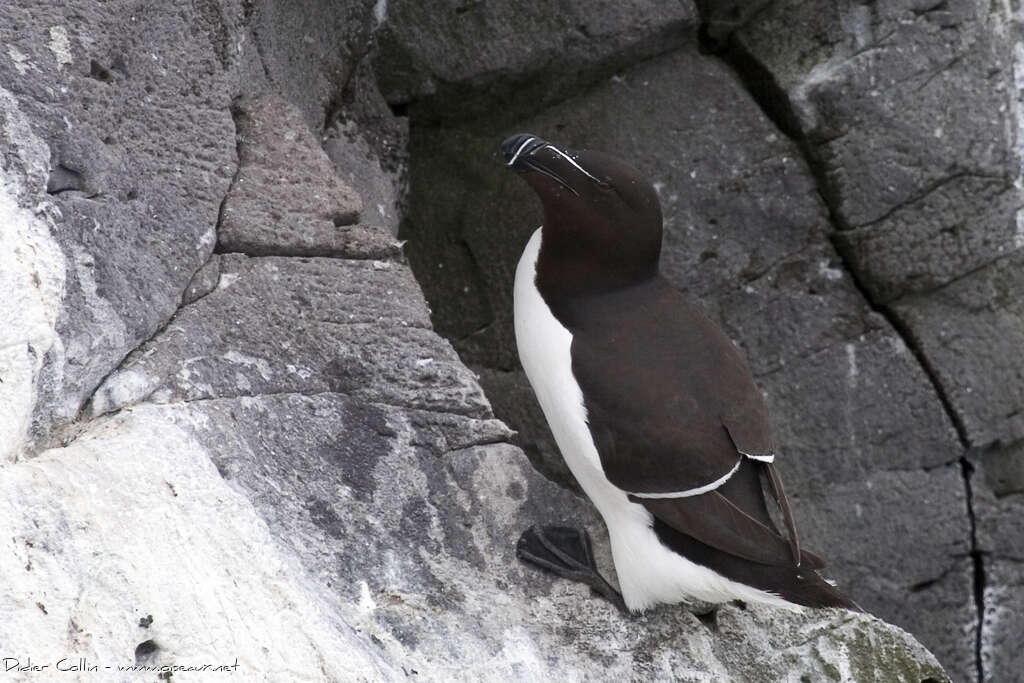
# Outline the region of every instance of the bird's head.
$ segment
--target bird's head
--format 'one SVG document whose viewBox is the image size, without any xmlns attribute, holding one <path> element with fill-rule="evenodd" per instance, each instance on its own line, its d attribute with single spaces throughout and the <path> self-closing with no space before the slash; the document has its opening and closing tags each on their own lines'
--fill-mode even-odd
<svg viewBox="0 0 1024 683">
<path fill-rule="evenodd" d="M 501 154 L 508 166 L 519 173 L 538 195 L 543 205 L 543 224 L 541 258 L 556 256 L 563 269 L 574 271 L 580 287 L 587 288 L 587 281 L 599 273 L 600 281 L 610 286 L 623 286 L 648 279 L 656 274 L 662 239 L 662 216 L 658 197 L 652 185 L 638 171 L 616 158 L 594 151 L 575 151 L 559 148 L 540 138 L 526 133 L 508 137 L 501 145 Z"/>
</svg>

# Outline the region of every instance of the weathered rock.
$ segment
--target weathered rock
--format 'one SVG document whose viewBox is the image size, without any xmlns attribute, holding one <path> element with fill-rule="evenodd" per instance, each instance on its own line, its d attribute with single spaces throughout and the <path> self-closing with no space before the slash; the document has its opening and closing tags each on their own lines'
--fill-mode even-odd
<svg viewBox="0 0 1024 683">
<path fill-rule="evenodd" d="M 252 0 L 244 3 L 247 24 L 252 34 L 244 39 L 255 45 L 265 77 L 284 97 L 286 101 L 301 109 L 308 128 L 319 131 L 339 105 L 342 93 L 354 77 L 373 40 L 373 32 L 379 25 L 377 4 L 356 0 L 297 0 L 282 2 L 275 0 Z"/>
<path fill-rule="evenodd" d="M 393 0 L 386 4 L 386 19 L 379 33 L 380 48 L 373 62 L 385 99 L 398 105 L 413 103 L 419 116 L 449 122 L 495 113 L 494 101 L 501 101 L 502 113 L 529 113 L 565 97 L 567 92 L 578 91 L 594 80 L 634 61 L 660 54 L 686 40 L 686 32 L 695 28 L 696 14 L 691 5 L 670 0 L 630 0 L 626 2 L 567 2 L 554 5 L 449 1 L 426 4 L 413 0 Z"/>
<path fill-rule="evenodd" d="M 889 301 L 909 292 L 928 290 L 1019 246 L 1015 216 L 1022 201 L 1014 182 L 1019 174 L 1013 129 L 1016 123 L 1012 48 L 1002 32 L 1011 19 L 992 12 L 988 3 L 963 0 L 951 3 L 899 2 L 877 7 L 853 3 L 779 2 L 757 16 L 737 34 L 741 44 L 778 82 L 827 185 L 826 192 L 840 227 L 856 229 L 840 236 L 874 301 Z M 810 30 L 789 31 L 796 22 Z"/>
<path fill-rule="evenodd" d="M 971 445 L 986 446 L 998 442 L 1009 444 L 1024 439 L 1024 366 L 1020 355 L 1024 342 L 1024 252 L 1019 252 L 924 296 L 907 298 L 893 304 L 893 311 L 911 332 L 915 342 L 928 359 L 952 407 L 962 423 L 966 437 Z"/>
<path fill-rule="evenodd" d="M 922 368 L 891 325 L 865 302 L 829 241 L 827 213 L 799 151 L 768 122 L 726 67 L 690 49 L 648 62 L 516 126 L 570 147 L 586 146 L 614 152 L 647 173 L 661 194 L 666 228 L 662 273 L 701 302 L 747 352 L 775 416 L 788 491 L 797 498 L 800 519 L 816 519 L 803 534 L 809 547 L 824 549 L 833 576 L 867 608 L 912 630 L 949 659 L 973 668 L 973 644 L 944 623 L 974 623 L 971 576 L 962 556 L 970 550 L 970 526 L 957 462 L 961 449 L 952 425 Z M 493 147 L 501 137 L 490 128 L 476 124 L 456 129 L 413 128 L 410 207 L 402 233 L 411 262 L 432 305 L 434 325 L 451 339 L 465 360 L 496 370 L 480 377 L 491 396 L 526 383 L 508 379 L 515 362 L 510 300 L 512 273 L 526 237 L 540 221 L 539 207 L 527 187 L 493 160 Z M 508 394 L 493 401 L 498 415 L 512 424 L 542 471 L 558 477 L 561 460 L 536 412 L 521 408 Z M 897 533 L 886 533 L 890 516 L 916 520 Z M 942 575 L 947 578 L 912 596 L 910 587 Z M 702 107 L 691 106 L 690 93 L 702 94 Z M 906 605 L 925 605 L 933 611 L 921 613 Z M 849 520 L 858 508 L 863 521 Z"/>
<path fill-rule="evenodd" d="M 1017 11 L 972 0 L 953 2 L 905 2 L 876 5 L 776 2 L 736 32 L 726 54 L 775 118 L 802 146 L 815 168 L 837 232 L 832 237 L 863 290 L 895 322 L 931 377 L 960 433 L 962 445 L 986 454 L 992 465 L 993 487 L 1008 493 L 1019 489 L 1019 443 L 1024 434 L 1019 315 L 1024 285 L 1014 271 L 1022 248 L 1019 83 L 1021 70 Z M 973 666 L 950 666 L 955 677 L 994 680 L 1019 668 L 1017 650 L 991 632 L 998 620 L 979 616 L 975 630 L 984 646 Z M 1013 593 L 1024 580 L 1020 565 L 1003 562 L 995 572 L 973 538 L 974 580 L 977 609 L 988 593 Z M 968 498 L 969 512 L 980 526 L 1006 502 L 998 500 L 982 511 Z M 796 24 L 807 30 L 789 31 Z"/>
<path fill-rule="evenodd" d="M 1021 651 L 1019 637 L 1024 625 L 1018 606 L 1024 601 L 1024 588 L 1022 560 L 1020 555 L 1013 557 L 998 557 L 985 562 L 986 585 L 983 590 L 984 611 L 982 617 L 983 628 L 980 648 L 983 676 L 984 681 L 1019 681 L 1024 663 L 1024 655 Z M 1012 506 L 1003 501 L 999 503 L 1000 508 L 1013 510 L 1018 518 L 1024 512 L 1019 497 Z M 997 540 L 1004 543 L 1008 538 L 1004 536 Z M 1021 531 L 1018 527 L 1014 530 L 1019 538 Z"/>
<path fill-rule="evenodd" d="M 18 616 L 19 630 L 0 627 L 5 643 L 24 661 L 34 652 L 73 652 L 100 666 L 234 664 L 251 680 L 391 680 L 405 675 L 431 680 L 546 680 L 576 676 L 737 680 L 819 678 L 862 681 L 947 681 L 936 661 L 905 633 L 868 616 L 836 611 L 796 613 L 724 606 L 711 630 L 687 611 L 675 607 L 628 619 L 581 587 L 538 574 L 515 560 L 512 540 L 525 522 L 585 518 L 596 532 L 595 517 L 578 499 L 536 474 L 519 451 L 509 446 L 467 447 L 466 426 L 485 440 L 503 432 L 471 419 L 378 406 L 334 394 L 309 397 L 291 394 L 163 406 L 143 405 L 93 423 L 93 431 L 71 445 L 1 471 L 0 516 L 23 520 L 10 529 L 13 551 L 0 556 L 0 569 L 11 587 L 3 611 Z M 138 644 L 152 640 L 158 648 L 146 659 L 136 655 Z M 74 544 L 66 543 L 67 527 L 79 529 Z M 152 554 L 154 548 L 174 549 L 173 557 Z"/>
<path fill-rule="evenodd" d="M 10 552 L 0 554 L 0 640 L 23 664 L 65 654 L 102 667 L 234 665 L 251 680 L 444 680 L 589 678 L 947 680 L 937 662 L 910 635 L 863 614 L 723 608 L 713 621 L 672 606 L 630 620 L 577 585 L 554 579 L 516 561 L 513 540 L 532 522 L 582 522 L 592 531 L 601 567 L 610 572 L 606 535 L 590 504 L 536 472 L 493 414 L 474 377 L 430 326 L 426 304 L 390 233 L 402 195 L 405 128 L 387 109 L 361 60 L 385 15 L 386 3 L 225 1 L 177 7 L 30 5 L 0 8 L 0 127 L 7 152 L 0 168 L 0 285 L 8 295 L 0 305 L 0 520 Z M 757 331 L 756 344 L 774 344 L 732 280 L 794 296 L 814 272 L 815 306 L 784 302 L 808 338 L 792 355 L 825 360 L 855 342 L 861 386 L 874 386 L 878 350 L 890 343 L 888 328 L 857 301 L 820 231 L 821 210 L 784 142 L 728 165 L 758 170 L 732 180 L 769 188 L 786 199 L 741 201 L 741 185 L 714 207 L 714 216 L 779 217 L 784 237 L 748 258 L 742 251 L 751 231 L 729 232 L 721 281 L 685 280 L 690 290 L 722 302 L 718 316 Z M 531 83 L 519 104 L 551 102 L 560 83 L 596 84 L 616 65 L 679 43 L 693 12 L 688 6 L 640 3 L 591 13 L 594 36 L 573 35 L 582 5 L 554 13 L 530 50 L 509 40 L 493 56 L 498 72 L 460 77 L 447 94 Z M 961 580 L 953 508 L 946 508 L 948 471 L 915 471 L 942 463 L 945 425 L 905 383 L 907 359 L 899 352 L 886 368 L 901 404 L 891 420 L 919 420 L 932 454 L 911 449 L 868 479 L 889 511 L 917 496 L 937 539 L 927 556 L 944 585 Z M 687 53 L 649 67 L 653 81 L 681 66 L 683 85 L 711 90 L 723 74 Z M 364 218 L 341 243 L 324 237 L 359 195 Z M 853 466 L 828 490 L 848 508 L 859 502 Z M 433 74 L 447 68 L 438 31 L 418 67 Z M 797 501 L 832 530 L 832 497 Z M 488 6 L 481 13 L 523 28 L 534 15 Z M 740 148 L 741 137 L 702 152 L 708 165 Z M 950 616 L 944 592 L 922 591 L 920 603 Z M 213 253 L 218 216 L 225 240 L 243 234 L 244 242 Z M 636 80 L 594 98 L 644 92 Z M 677 278 L 690 268 L 686 250 L 676 249 Z M 284 256 L 306 248 L 346 258 Z M 769 380 L 789 356 L 779 353 L 764 370 Z M 493 335 L 498 353 L 514 360 L 509 341 Z M 391 25 L 395 35 L 415 36 L 423 27 Z M 896 444 L 922 435 L 882 430 Z M 863 425 L 852 432 L 861 447 L 872 438 Z M 820 321 L 830 306 L 844 311 L 838 320 Z M 459 29 L 467 45 L 476 37 L 469 22 Z M 139 672 L 119 672 L 107 678 L 136 681 Z M 881 514 L 865 505 L 863 528 Z M 653 169 L 662 159 L 650 149 L 643 156 Z M 719 92 L 722 111 L 737 95 Z M 867 571 L 851 579 L 874 587 Z M 489 99 L 478 94 L 467 116 Z M 865 409 L 864 426 L 880 418 Z M 557 53 L 566 39 L 571 59 Z"/>
<path fill-rule="evenodd" d="M 1010 453 L 987 453 L 973 463 L 976 469 L 972 478 L 974 509 L 977 522 L 978 561 L 982 563 L 984 581 L 979 585 L 983 626 L 979 644 L 984 681 L 1019 680 L 1024 660 L 1019 644 L 1019 635 L 1024 627 L 1024 620 L 1016 607 L 1024 597 L 1024 521 L 1024 498 L 1019 489 L 1010 493 L 1002 488 L 998 473 L 992 471 L 1000 456 L 1004 458 Z M 1019 460 L 1019 451 L 1013 454 Z"/>
<path fill-rule="evenodd" d="M 218 473 L 209 454 L 191 433 L 176 425 L 169 416 L 189 409 L 143 407 L 100 423 L 67 448 L 48 451 L 33 459 L 0 469 L 0 519 L 4 520 L 6 551 L 0 554 L 0 573 L 7 588 L 1 601 L 3 656 L 17 659 L 20 665 L 48 666 L 38 674 L 13 674 L 13 680 L 139 680 L 139 672 L 114 673 L 121 667 L 137 665 L 164 666 L 238 665 L 236 672 L 254 680 L 384 680 L 400 676 L 398 667 L 340 616 L 338 596 L 313 580 L 258 514 L 251 501 Z M 54 673 L 62 656 L 75 665 L 81 656 L 98 672 Z M 151 641 L 157 646 L 147 657 L 140 645 Z"/>
<path fill-rule="evenodd" d="M 328 131 L 324 144 L 324 151 L 335 165 L 337 173 L 347 180 L 365 199 L 363 220 L 381 225 L 388 235 L 398 236 L 402 179 L 398 173 L 388 171 L 362 128 L 352 121 L 340 121 Z"/>
<path fill-rule="evenodd" d="M 835 240 L 847 260 L 857 268 L 858 274 L 876 302 L 889 302 L 907 293 L 929 291 L 955 280 L 968 271 L 1019 248 L 1024 242 L 1024 235 L 1018 235 L 1017 214 L 1024 200 L 1008 179 L 971 175 L 956 175 L 910 202 L 892 210 L 889 215 L 877 222 L 836 233 Z"/>
<path fill-rule="evenodd" d="M 362 205 L 359 196 L 332 172 L 330 161 L 306 126 L 298 109 L 273 93 L 236 102 L 233 109 L 238 139 L 239 166 L 231 187 L 224 201 L 217 237 L 219 251 L 253 254 L 347 256 L 346 232 L 359 222 Z"/>
<path fill-rule="evenodd" d="M 297 108 L 273 94 L 236 102 L 234 110 L 239 139 L 239 168 L 222 208 L 216 247 L 222 252 L 239 252 L 251 255 L 314 256 L 334 256 L 346 258 L 389 258 L 399 254 L 400 250 L 375 206 L 369 226 L 362 221 L 363 205 L 358 194 L 334 173 L 332 162 L 306 126 Z M 374 169 L 375 158 L 349 158 L 345 167 L 354 176 L 368 167 Z M 383 176 L 378 163 L 375 169 Z"/>
<path fill-rule="evenodd" d="M 406 189 L 408 126 L 408 117 L 394 114 L 380 92 L 369 61 L 363 61 L 344 91 L 342 104 L 325 128 L 323 138 L 323 149 L 335 165 L 335 171 L 360 193 L 367 212 L 366 221 L 374 225 L 382 225 L 390 235 L 397 235 Z"/>
<path fill-rule="evenodd" d="M 55 208 L 52 204 L 40 205 L 35 212 L 22 207 L 31 203 L 31 188 L 45 181 L 45 142 L 32 134 L 28 118 L 18 109 L 16 100 L 6 90 L 0 90 L 0 105 L 5 121 L 5 130 L 20 137 L 20 144 L 12 145 L 8 165 L 25 164 L 11 169 L 0 165 L 0 241 L 4 246 L 0 251 L 0 291 L 5 292 L 4 323 L 0 328 L 0 464 L 15 459 L 29 437 L 41 377 L 54 374 L 55 369 L 44 365 L 44 355 L 60 342 L 55 329 L 65 282 L 65 258 L 50 232 Z"/>
<path fill-rule="evenodd" d="M 29 432 L 33 440 L 45 440 L 53 424 L 71 420 L 99 381 L 135 346 L 148 337 L 174 313 L 186 284 L 212 251 L 217 212 L 234 167 L 229 79 L 241 56 L 235 53 L 219 54 L 190 7 L 164 6 L 142 15 L 127 4 L 71 7 L 9 3 L 0 8 L 0 41 L 6 46 L 0 69 L 4 125 L 2 132 L 7 171 L 21 178 L 17 192 L 21 206 L 39 207 L 33 220 L 24 215 L 17 220 L 37 234 L 44 225 L 49 236 L 11 245 L 15 250 L 30 244 L 39 254 L 35 262 L 51 264 L 42 275 L 51 296 L 45 303 L 48 333 L 32 335 L 29 355 L 44 360 L 30 381 L 19 385 L 17 404 L 34 406 Z M 228 3 L 219 16 L 226 36 L 239 31 L 242 10 Z"/>
<path fill-rule="evenodd" d="M 996 496 L 1000 497 L 1012 494 L 1024 493 L 1024 441 L 1019 441 L 1005 447 L 989 449 L 984 453 L 985 467 L 985 480 L 987 485 Z"/>
<path fill-rule="evenodd" d="M 187 286 L 182 296 L 181 305 L 187 305 L 210 293 L 217 287 L 220 277 L 220 264 L 218 255 L 211 255 L 210 259 L 197 271 Z"/>
<path fill-rule="evenodd" d="M 95 416 L 143 401 L 167 402 L 265 394 L 339 392 L 376 402 L 481 416 L 490 409 L 472 374 L 459 361 L 451 347 L 430 330 L 427 312 L 409 268 L 396 262 L 315 258 L 247 257 L 234 253 L 220 256 L 220 280 L 217 290 L 181 309 L 163 333 L 137 350 L 97 390 L 88 411 Z"/>
</svg>

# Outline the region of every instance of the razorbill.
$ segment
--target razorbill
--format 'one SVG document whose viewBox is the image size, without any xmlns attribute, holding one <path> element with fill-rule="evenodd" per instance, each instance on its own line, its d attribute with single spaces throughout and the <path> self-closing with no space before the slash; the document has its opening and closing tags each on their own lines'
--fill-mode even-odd
<svg viewBox="0 0 1024 683">
<path fill-rule="evenodd" d="M 660 603 L 752 601 L 796 609 L 800 606 L 859 608 L 817 573 L 823 561 L 799 545 L 791 510 L 774 462 L 777 453 L 766 408 L 743 355 L 726 335 L 658 272 L 663 217 L 655 190 L 637 171 L 615 158 L 596 152 L 563 150 L 533 135 L 518 134 L 501 143 L 503 160 L 533 188 L 543 204 L 543 225 L 532 234 L 517 266 L 514 289 L 515 332 L 520 359 L 565 462 L 606 523 L 621 596 L 596 570 L 585 531 L 564 527 L 532 527 L 516 545 L 520 557 L 561 575 L 586 582 L 620 606 L 636 612 Z M 782 535 L 768 512 L 767 489 L 787 531 Z"/>
</svg>

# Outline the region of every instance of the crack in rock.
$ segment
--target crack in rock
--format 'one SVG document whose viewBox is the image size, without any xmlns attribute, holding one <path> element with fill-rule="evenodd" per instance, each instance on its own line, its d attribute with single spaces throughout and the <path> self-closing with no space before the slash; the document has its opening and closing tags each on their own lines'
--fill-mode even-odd
<svg viewBox="0 0 1024 683">
<path fill-rule="evenodd" d="M 984 559 L 978 545 L 971 475 L 973 469 L 966 456 L 969 445 L 963 421 L 915 336 L 889 306 L 877 302 L 863 281 L 856 265 L 849 260 L 849 252 L 837 243 L 836 236 L 850 226 L 843 216 L 837 197 L 838 189 L 831 181 L 811 142 L 801 128 L 800 119 L 788 94 L 778 83 L 769 69 L 735 39 L 731 39 L 727 50 L 719 52 L 718 56 L 732 68 L 765 115 L 781 132 L 792 140 L 800 151 L 817 184 L 833 229 L 829 236 L 845 270 L 864 301 L 873 311 L 884 318 L 914 356 L 928 380 L 937 399 L 954 427 L 964 455 L 957 460 L 962 470 L 969 527 L 970 553 L 973 575 L 973 599 L 976 610 L 974 660 L 979 683 L 985 681 L 982 654 L 985 576 Z M 876 220 L 856 227 L 864 227 L 880 222 L 909 205 L 920 201 L 950 182 L 966 175 L 979 175 L 961 171 L 933 183 L 919 195 L 898 205 Z"/>
</svg>

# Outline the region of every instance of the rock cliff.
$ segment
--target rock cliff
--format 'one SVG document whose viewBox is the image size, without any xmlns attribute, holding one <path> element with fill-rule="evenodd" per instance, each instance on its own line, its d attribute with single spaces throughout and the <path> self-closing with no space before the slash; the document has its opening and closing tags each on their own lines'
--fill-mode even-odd
<svg viewBox="0 0 1024 683">
<path fill-rule="evenodd" d="M 7 550 L 0 554 L 0 659 L 10 680 L 47 680 L 62 666 L 67 680 L 142 680 L 133 665 L 201 681 L 213 667 L 234 667 L 250 680 L 776 680 L 927 681 L 958 680 L 1012 680 L 1017 673 L 1022 530 L 1020 308 L 1016 18 L 977 3 L 825 8 L 782 1 L 750 7 L 662 0 L 558 4 L 204 0 L 196 3 L 17 3 L 0 6 L 0 283 L 0 525 Z M 665 273 L 702 303 L 746 349 L 777 418 L 787 479 L 804 532 L 852 596 L 878 616 L 726 606 L 709 618 L 671 607 L 627 619 L 580 587 L 539 574 L 514 559 L 514 539 L 533 522 L 581 520 L 592 530 L 603 565 L 609 564 L 601 523 L 561 468 L 517 366 L 510 328 L 509 284 L 516 254 L 538 218 L 525 191 L 501 173 L 493 152 L 504 134 L 521 129 L 621 154 L 652 175 L 667 212 Z"/>
</svg>

